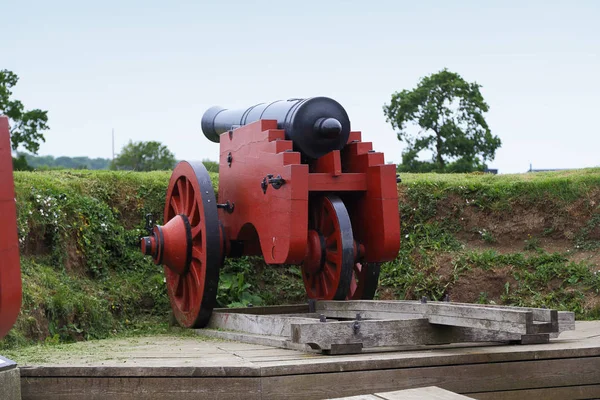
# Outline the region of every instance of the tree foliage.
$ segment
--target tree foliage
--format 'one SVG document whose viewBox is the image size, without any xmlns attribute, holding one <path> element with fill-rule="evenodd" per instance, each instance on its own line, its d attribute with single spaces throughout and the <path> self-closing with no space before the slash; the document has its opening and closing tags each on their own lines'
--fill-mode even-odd
<svg viewBox="0 0 600 400">
<path fill-rule="evenodd" d="M 15 73 L 7 70 L 0 70 L 0 115 L 3 114 L 9 117 L 11 128 L 11 139 L 12 149 L 15 150 L 21 145 L 29 152 L 36 154 L 39 149 L 40 142 L 45 142 L 43 131 L 48 129 L 48 121 L 47 112 L 39 109 L 26 110 L 22 102 L 11 98 L 12 94 L 11 90 L 17 83 L 19 79 Z"/>
<path fill-rule="evenodd" d="M 145 141 L 135 142 L 130 141 L 126 146 L 124 146 L 121 152 L 114 160 L 111 164 L 111 169 L 141 171 L 164 170 L 168 170 L 173 168 L 176 162 L 174 155 L 169 151 L 167 147 L 158 142 L 154 141 L 143 142 Z"/>
<path fill-rule="evenodd" d="M 397 131 L 398 139 L 406 143 L 407 147 L 403 154 L 403 162 L 401 168 L 406 171 L 425 172 L 435 171 L 442 172 L 465 172 L 484 169 L 486 161 L 494 159 L 496 150 L 500 147 L 501 141 L 497 136 L 493 136 L 484 117 L 489 108 L 480 91 L 480 84 L 466 82 L 459 74 L 444 70 L 422 78 L 415 89 L 398 91 L 392 95 L 391 102 L 383 107 L 387 120 Z M 433 154 L 431 162 L 417 160 L 419 155 L 423 150 L 430 150 Z"/>
<path fill-rule="evenodd" d="M 109 169 L 111 161 L 110 159 L 100 158 L 90 158 L 86 156 L 72 157 L 65 156 L 55 157 L 50 155 L 44 156 L 37 156 L 25 153 L 17 153 L 19 159 L 23 158 L 27 165 L 34 169 L 40 170 L 57 169 L 81 169 L 98 170 Z"/>
</svg>

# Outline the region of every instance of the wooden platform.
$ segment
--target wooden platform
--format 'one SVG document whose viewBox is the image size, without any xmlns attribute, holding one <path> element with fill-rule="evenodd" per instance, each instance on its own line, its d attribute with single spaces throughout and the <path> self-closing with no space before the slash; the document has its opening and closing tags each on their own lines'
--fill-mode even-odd
<svg viewBox="0 0 600 400">
<path fill-rule="evenodd" d="M 590 322 L 577 322 L 575 331 L 563 332 L 558 339 L 551 339 L 549 344 L 519 345 L 469 344 L 413 347 L 384 352 L 334 356 L 241 343 L 193 338 L 140 338 L 124 341 L 112 340 L 74 344 L 72 353 L 57 352 L 52 361 L 21 366 L 22 399 L 178 399 L 326 399 L 387 392 L 420 387 L 435 386 L 476 399 L 600 399 L 600 321 Z"/>
</svg>

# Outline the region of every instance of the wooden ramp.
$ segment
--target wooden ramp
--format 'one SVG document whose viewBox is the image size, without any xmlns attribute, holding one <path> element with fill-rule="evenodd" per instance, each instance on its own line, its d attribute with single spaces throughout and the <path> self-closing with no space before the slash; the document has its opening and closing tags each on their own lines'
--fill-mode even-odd
<svg viewBox="0 0 600 400">
<path fill-rule="evenodd" d="M 72 351 L 57 350 L 51 362 L 21 365 L 22 399 L 72 400 L 127 399 L 244 399 L 325 399 L 382 393 L 407 389 L 434 386 L 475 399 L 547 399 L 600 399 L 600 321 L 589 322 L 577 322 L 575 331 L 567 331 L 545 344 L 526 345 L 496 344 L 490 343 L 400 347 L 392 351 L 364 352 L 352 355 L 323 355 L 317 351 L 311 352 L 283 349 L 261 345 L 192 337 L 177 338 L 161 337 L 108 340 L 72 344 Z"/>
</svg>

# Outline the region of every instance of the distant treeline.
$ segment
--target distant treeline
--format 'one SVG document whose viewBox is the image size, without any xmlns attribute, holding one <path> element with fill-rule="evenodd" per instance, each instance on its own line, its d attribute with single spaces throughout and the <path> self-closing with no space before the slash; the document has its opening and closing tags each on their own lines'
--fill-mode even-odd
<svg viewBox="0 0 600 400">
<path fill-rule="evenodd" d="M 71 169 L 104 170 L 111 169 L 111 160 L 102 158 L 76 157 L 70 157 L 64 156 L 58 157 L 50 156 L 37 156 L 26 153 L 19 153 L 18 157 L 15 161 L 15 170 L 28 170 Z M 203 162 L 208 171 L 218 173 L 219 169 L 217 162 L 205 159 L 201 162 Z"/>
<path fill-rule="evenodd" d="M 24 157 L 29 167 L 33 169 L 78 169 L 101 170 L 109 169 L 111 160 L 102 158 L 96 158 L 92 159 L 88 157 L 70 157 L 64 156 L 58 157 L 50 156 L 37 156 L 19 152 L 18 157 Z"/>
</svg>

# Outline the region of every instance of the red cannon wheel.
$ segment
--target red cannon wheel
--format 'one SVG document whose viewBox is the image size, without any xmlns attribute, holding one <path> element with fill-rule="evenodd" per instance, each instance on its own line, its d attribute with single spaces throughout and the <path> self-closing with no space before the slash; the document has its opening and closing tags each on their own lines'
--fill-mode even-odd
<svg viewBox="0 0 600 400">
<path fill-rule="evenodd" d="M 380 263 L 363 263 L 354 263 L 352 278 L 349 293 L 347 299 L 350 300 L 371 300 L 373 299 L 379 283 L 380 267 Z"/>
<path fill-rule="evenodd" d="M 307 255 L 302 265 L 302 273 L 306 291 L 309 298 L 313 299 L 334 300 L 344 300 L 348 296 L 353 271 L 354 257 L 354 242 L 349 215 L 343 203 L 339 197 L 332 195 L 328 195 L 314 200 L 311 204 L 308 238 Z"/>
<path fill-rule="evenodd" d="M 176 319 L 181 326 L 191 328 L 200 328 L 206 326 L 216 302 L 220 266 L 222 262 L 221 251 L 221 238 L 215 196 L 209 174 L 202 163 L 179 162 L 171 176 L 167 193 L 164 213 L 165 229 L 170 221 L 176 218 L 183 221 L 180 225 L 185 227 L 177 232 L 183 232 L 169 241 L 165 231 L 164 250 L 160 251 L 159 258 L 163 261 L 169 299 Z"/>
</svg>

